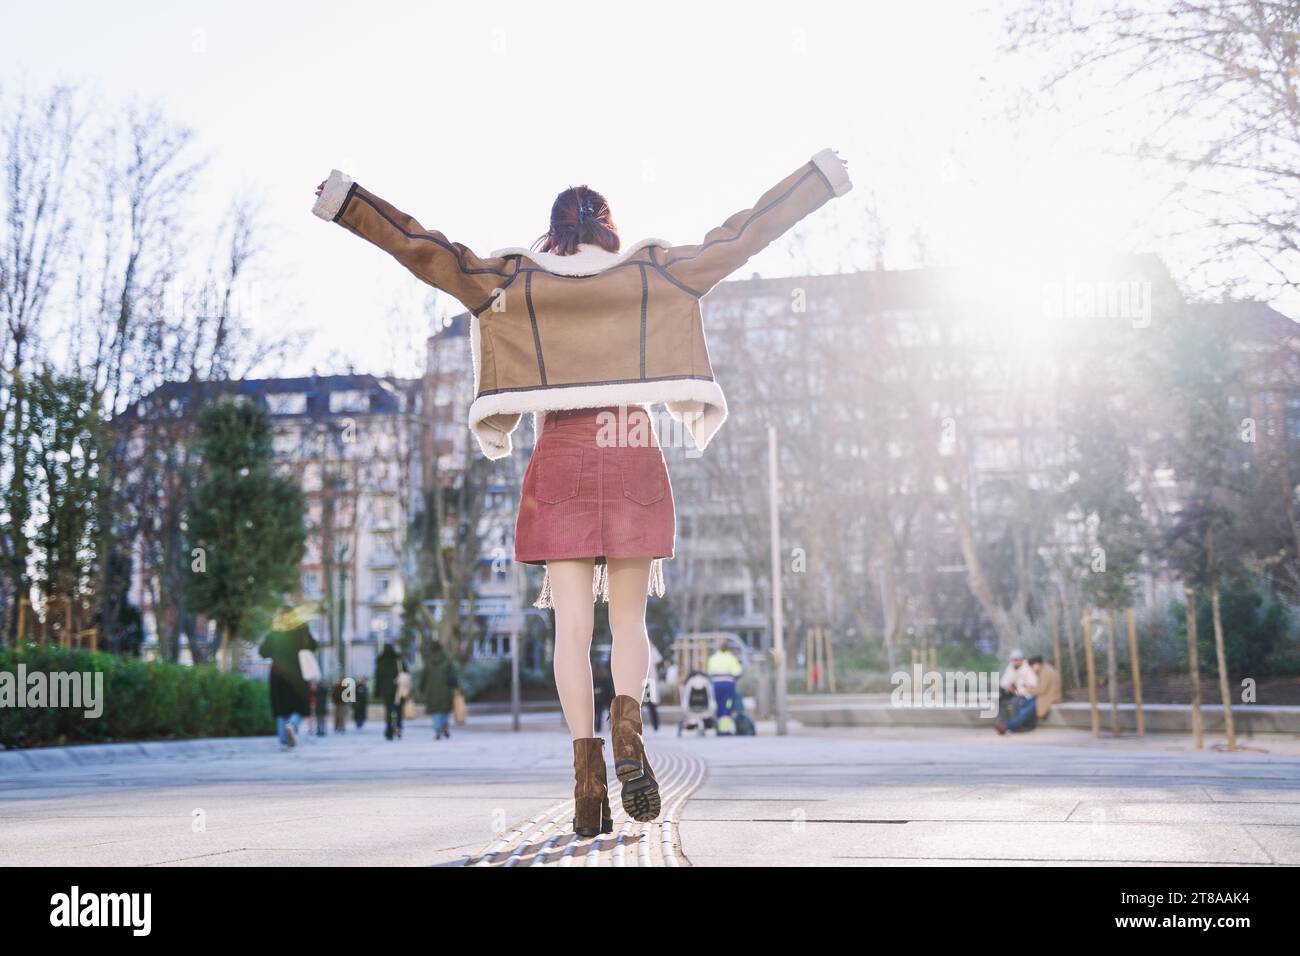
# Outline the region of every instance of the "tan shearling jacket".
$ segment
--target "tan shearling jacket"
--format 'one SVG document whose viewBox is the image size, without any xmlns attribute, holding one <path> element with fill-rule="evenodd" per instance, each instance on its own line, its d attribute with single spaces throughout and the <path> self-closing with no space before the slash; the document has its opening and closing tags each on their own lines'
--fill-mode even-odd
<svg viewBox="0 0 1300 956">
<path fill-rule="evenodd" d="M 847 193 L 852 185 L 842 161 L 826 148 L 764 193 L 752 207 L 737 212 L 693 246 L 647 238 L 615 254 L 586 243 L 569 256 L 506 247 L 484 258 L 428 228 L 334 169 L 312 210 L 318 217 L 335 222 L 389 253 L 417 277 L 458 299 L 470 312 L 475 383 L 468 423 L 486 456 L 496 459 L 512 451 L 511 435 L 525 412 L 663 402 L 703 450 L 727 416 L 726 397 L 713 375 L 699 301 L 715 285 L 829 199 Z"/>
<path fill-rule="evenodd" d="M 1061 701 L 1061 681 L 1059 673 L 1056 668 L 1044 661 L 1037 676 L 1036 701 L 1036 714 L 1038 718 L 1045 718 L 1050 712 L 1053 706 Z"/>
</svg>

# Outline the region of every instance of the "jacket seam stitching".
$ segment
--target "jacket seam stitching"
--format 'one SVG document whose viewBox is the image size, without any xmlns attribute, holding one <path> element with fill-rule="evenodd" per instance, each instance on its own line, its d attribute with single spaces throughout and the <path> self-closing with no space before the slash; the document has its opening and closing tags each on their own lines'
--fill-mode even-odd
<svg viewBox="0 0 1300 956">
<path fill-rule="evenodd" d="M 608 273 L 618 268 L 629 267 L 643 267 L 647 263 L 635 261 L 624 261 L 608 267 L 600 272 L 588 275 L 574 276 L 560 274 L 540 267 L 519 267 L 516 274 L 521 273 L 539 273 L 554 278 L 568 280 L 576 280 L 591 279 Z M 676 287 L 698 299 L 703 297 L 704 293 L 696 291 L 668 273 L 665 266 L 656 262 L 652 262 L 655 271 Z"/>
<path fill-rule="evenodd" d="M 525 281 L 525 298 L 530 321 L 541 385 L 546 386 L 547 380 L 537 318 L 531 292 L 531 281 L 532 277 L 530 272 Z"/>
<path fill-rule="evenodd" d="M 642 378 L 630 378 L 607 380 L 598 380 L 567 383 L 550 383 L 544 386 L 521 386 L 500 388 L 480 392 L 479 396 L 513 393 L 518 392 L 575 388 L 604 385 L 639 384 L 655 382 L 688 380 L 716 382 L 714 376 L 699 374 L 673 375 Z"/>
<path fill-rule="evenodd" d="M 466 268 L 462 260 L 463 252 L 451 243 L 428 234 L 407 232 L 390 217 L 373 201 L 364 195 L 358 194 L 360 199 L 368 205 L 393 228 L 409 239 L 421 240 L 431 242 L 451 253 L 455 259 L 458 270 L 464 275 L 492 274 L 503 277 L 508 277 L 507 273 L 490 268 L 474 269 Z"/>
<path fill-rule="evenodd" d="M 710 247 L 714 245 L 739 241 L 748 227 L 761 216 L 770 211 L 787 200 L 800 185 L 814 172 L 810 169 L 794 183 L 780 196 L 761 209 L 755 211 L 741 226 L 734 236 L 707 242 L 693 255 L 670 260 L 664 264 L 664 268 L 668 268 L 680 261 L 691 261 L 698 258 Z"/>
<path fill-rule="evenodd" d="M 835 191 L 828 177 L 816 163 L 810 163 L 814 172 L 815 172 L 825 185 L 831 198 L 835 198 Z"/>
<path fill-rule="evenodd" d="M 350 201 L 355 193 L 358 184 L 355 181 L 351 183 L 343 201 L 332 219 L 333 222 L 338 222 L 341 217 L 348 206 Z"/>
<path fill-rule="evenodd" d="M 645 267 L 642 263 L 640 270 L 641 285 L 642 289 L 640 315 L 640 334 L 639 351 L 640 363 L 639 372 L 642 379 L 646 378 L 646 345 L 648 301 L 648 281 Z"/>
<path fill-rule="evenodd" d="M 505 282 L 493 290 L 489 295 L 485 303 L 476 310 L 471 309 L 471 314 L 477 317 L 487 310 L 493 303 L 494 299 L 499 295 L 503 295 L 518 275 L 519 273 L 519 264 L 516 257 L 516 269 L 514 273 L 508 276 Z"/>
</svg>

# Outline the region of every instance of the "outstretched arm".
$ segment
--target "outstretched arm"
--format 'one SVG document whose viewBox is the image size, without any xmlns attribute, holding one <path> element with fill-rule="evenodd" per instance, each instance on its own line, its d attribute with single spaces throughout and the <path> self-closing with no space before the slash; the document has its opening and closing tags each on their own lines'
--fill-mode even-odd
<svg viewBox="0 0 1300 956">
<path fill-rule="evenodd" d="M 450 242 L 442 232 L 427 229 L 413 218 L 365 189 L 339 170 L 332 170 L 330 176 L 318 188 L 313 213 L 322 219 L 335 222 L 387 252 L 421 280 L 452 295 L 477 314 L 489 303 L 493 294 L 510 276 L 509 264 L 502 258 L 482 259 L 462 244 Z"/>
<path fill-rule="evenodd" d="M 663 265 L 673 278 L 701 296 L 809 214 L 833 197 L 842 196 L 852 188 L 845 164 L 831 149 L 824 149 L 762 195 L 754 205 L 731 216 L 721 225 L 709 231 L 701 244 L 686 246 L 675 246 L 665 253 Z"/>
</svg>

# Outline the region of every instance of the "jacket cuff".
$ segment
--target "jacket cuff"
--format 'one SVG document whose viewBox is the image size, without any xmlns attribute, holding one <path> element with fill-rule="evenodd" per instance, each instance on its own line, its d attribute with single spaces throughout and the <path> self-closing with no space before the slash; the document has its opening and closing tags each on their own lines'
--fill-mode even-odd
<svg viewBox="0 0 1300 956">
<path fill-rule="evenodd" d="M 826 148 L 814 155 L 811 161 L 826 179 L 835 197 L 842 196 L 853 188 L 846 168 L 841 160 L 832 149 Z"/>
<path fill-rule="evenodd" d="M 351 177 L 337 169 L 332 169 L 320 195 L 316 200 L 312 210 L 313 214 L 327 221 L 333 221 L 343 204 L 353 183 Z"/>
</svg>

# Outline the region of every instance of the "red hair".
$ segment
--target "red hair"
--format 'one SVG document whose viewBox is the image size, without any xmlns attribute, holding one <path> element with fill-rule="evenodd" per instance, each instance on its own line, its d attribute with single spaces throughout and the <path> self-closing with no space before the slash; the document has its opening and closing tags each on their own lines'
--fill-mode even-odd
<svg viewBox="0 0 1300 956">
<path fill-rule="evenodd" d="M 617 252 L 620 247 L 620 239 L 607 202 L 601 194 L 585 185 L 571 186 L 559 194 L 553 204 L 549 230 L 534 243 L 535 248 L 540 243 L 540 251 L 566 255 L 573 254 L 580 243 L 594 244 L 610 252 Z"/>
</svg>

